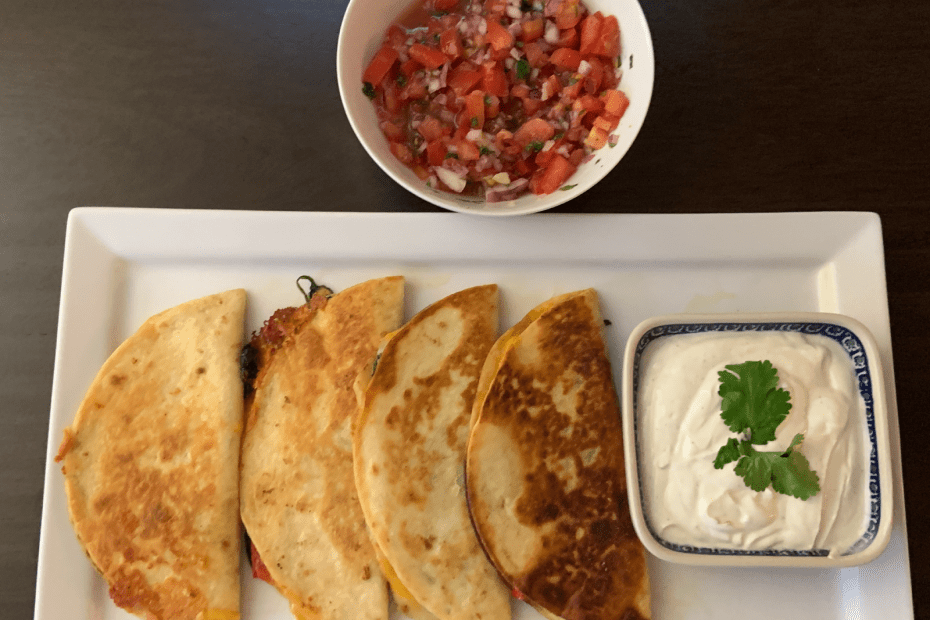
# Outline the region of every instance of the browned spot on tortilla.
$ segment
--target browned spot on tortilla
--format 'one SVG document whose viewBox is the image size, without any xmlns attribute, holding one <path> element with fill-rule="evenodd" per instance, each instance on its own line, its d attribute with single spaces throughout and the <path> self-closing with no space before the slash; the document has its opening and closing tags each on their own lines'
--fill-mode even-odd
<svg viewBox="0 0 930 620">
<path fill-rule="evenodd" d="M 514 513 L 518 523 L 540 533 L 537 550 L 524 574 L 508 576 L 529 601 L 566 620 L 637 617 L 634 601 L 645 578 L 644 554 L 631 523 L 627 502 L 619 406 L 601 333 L 601 324 L 584 298 L 576 295 L 538 318 L 533 333 L 542 335 L 534 352 L 543 363 L 527 362 L 511 349 L 494 381 L 482 412 L 481 423 L 508 430 L 526 475 L 521 476 L 523 490 L 516 501 Z M 573 407 L 579 419 L 573 419 L 553 394 L 573 393 Z M 582 453 L 598 447 L 598 458 L 585 465 Z M 491 536 L 484 541 L 492 545 L 506 546 L 506 541 L 494 541 Z M 472 498 L 475 507 L 482 499 Z"/>
</svg>

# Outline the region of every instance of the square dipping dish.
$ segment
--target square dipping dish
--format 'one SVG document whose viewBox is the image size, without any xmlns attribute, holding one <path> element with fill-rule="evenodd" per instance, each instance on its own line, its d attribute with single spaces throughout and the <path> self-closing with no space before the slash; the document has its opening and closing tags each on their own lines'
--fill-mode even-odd
<svg viewBox="0 0 930 620">
<path fill-rule="evenodd" d="M 634 328 L 625 348 L 623 376 L 623 416 L 627 482 L 633 525 L 646 548 L 661 560 L 690 565 L 731 566 L 845 567 L 866 563 L 878 556 L 888 543 L 892 522 L 892 480 L 886 403 L 880 358 L 873 336 L 856 320 L 838 314 L 793 312 L 752 314 L 672 315 L 650 318 Z M 741 453 L 718 469 L 714 463 L 722 446 L 752 440 L 751 432 L 734 433 L 721 418 L 720 374 L 726 366 L 769 361 L 777 372 L 777 388 L 788 390 L 791 408 L 775 430 L 775 440 L 746 449 L 772 453 L 772 478 L 777 484 L 794 477 L 783 464 L 806 459 L 818 478 L 820 491 L 805 500 L 772 490 L 753 491 L 734 470 L 751 466 Z M 732 377 L 745 389 L 745 381 L 731 368 Z M 752 398 L 751 390 L 740 390 L 739 398 Z"/>
</svg>

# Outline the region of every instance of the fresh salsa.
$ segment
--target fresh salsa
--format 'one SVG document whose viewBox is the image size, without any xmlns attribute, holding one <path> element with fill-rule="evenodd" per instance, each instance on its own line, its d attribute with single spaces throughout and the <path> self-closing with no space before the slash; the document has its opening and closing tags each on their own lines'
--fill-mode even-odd
<svg viewBox="0 0 930 620">
<path fill-rule="evenodd" d="M 593 151 L 616 143 L 614 132 L 630 101 L 617 87 L 621 77 L 619 24 L 616 17 L 590 12 L 580 0 L 426 0 L 387 30 L 383 43 L 363 73 L 363 92 L 373 101 L 381 129 L 389 142 L 392 153 L 430 186 L 457 193 L 479 196 L 490 202 L 512 199 L 526 193 L 549 194 L 564 186 L 580 164 L 592 157 Z"/>
</svg>

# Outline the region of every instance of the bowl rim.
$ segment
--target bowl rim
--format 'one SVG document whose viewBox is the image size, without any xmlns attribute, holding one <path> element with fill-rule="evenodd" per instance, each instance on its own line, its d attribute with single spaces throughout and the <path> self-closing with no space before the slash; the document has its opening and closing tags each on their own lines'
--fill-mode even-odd
<svg viewBox="0 0 930 620">
<path fill-rule="evenodd" d="M 578 183 L 566 190 L 560 190 L 546 196 L 535 196 L 524 205 L 519 207 L 515 204 L 505 207 L 509 202 L 491 203 L 476 200 L 473 207 L 467 206 L 468 201 L 454 195 L 446 197 L 445 192 L 427 187 L 425 183 L 417 184 L 404 178 L 385 161 L 372 142 L 373 138 L 365 134 L 349 103 L 351 63 L 343 56 L 350 30 L 347 25 L 348 21 L 366 0 L 349 0 L 341 22 L 337 40 L 336 67 L 337 84 L 343 109 L 355 135 L 369 156 L 385 174 L 400 186 L 426 202 L 450 211 L 478 216 L 507 217 L 531 214 L 553 209 L 579 196 L 601 182 L 624 158 L 644 126 L 655 87 L 655 50 L 651 32 L 639 0 L 619 0 L 629 6 L 634 15 L 631 21 L 635 21 L 643 36 L 642 49 L 636 48 L 637 66 L 642 66 L 643 60 L 647 61 L 647 85 L 641 98 L 643 108 L 642 115 L 631 128 L 632 136 L 628 144 L 623 145 L 616 162 L 598 170 L 591 183 L 584 186 Z"/>
<path fill-rule="evenodd" d="M 863 564 L 875 559 L 887 546 L 892 528 L 893 492 L 885 381 L 879 349 L 870 331 L 859 321 L 849 316 L 834 313 L 793 311 L 707 314 L 668 314 L 648 318 L 635 327 L 626 342 L 622 382 L 622 414 L 628 498 L 634 529 L 646 548 L 661 560 L 682 564 L 712 566 L 770 567 L 845 567 Z M 639 472 L 640 463 L 636 430 L 636 387 L 639 369 L 638 360 L 648 344 L 659 337 L 709 331 L 770 331 L 775 330 L 826 335 L 840 343 L 856 364 L 853 354 L 859 349 L 864 354 L 863 367 L 871 394 L 871 408 L 867 402 L 866 420 L 871 444 L 871 470 L 867 482 L 873 489 L 869 522 L 862 536 L 843 554 L 830 556 L 825 550 L 771 550 L 749 551 L 675 544 L 660 539 L 650 528 L 645 517 Z M 834 334 L 811 330 L 814 325 L 836 329 Z M 849 334 L 856 340 L 848 347 L 838 338 Z M 656 332 L 673 326 L 674 332 Z M 882 477 L 888 478 L 883 485 Z M 748 325 L 755 329 L 744 329 Z"/>
</svg>

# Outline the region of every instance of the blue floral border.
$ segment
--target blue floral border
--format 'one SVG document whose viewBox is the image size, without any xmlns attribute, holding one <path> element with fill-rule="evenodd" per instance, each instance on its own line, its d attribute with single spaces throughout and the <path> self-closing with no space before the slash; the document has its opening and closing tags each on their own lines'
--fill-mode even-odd
<svg viewBox="0 0 930 620">
<path fill-rule="evenodd" d="M 638 417 L 637 413 L 641 357 L 647 346 L 652 342 L 662 337 L 675 335 L 712 332 L 737 332 L 778 331 L 825 336 L 839 343 L 851 358 L 858 382 L 859 391 L 865 403 L 867 429 L 869 441 L 869 483 L 870 505 L 869 524 L 861 538 L 840 555 L 850 555 L 860 552 L 869 546 L 876 537 L 881 519 L 880 475 L 879 471 L 871 375 L 866 351 L 859 337 L 848 328 L 832 323 L 806 322 L 780 322 L 730 323 L 691 323 L 669 324 L 658 326 L 644 333 L 637 344 L 633 362 L 633 423 L 638 471 L 644 470 L 639 444 Z M 654 539 L 664 547 L 677 552 L 706 555 L 818 557 L 829 555 L 829 549 L 794 550 L 788 549 L 764 550 L 746 550 L 702 547 L 672 543 L 659 537 L 653 529 L 647 517 L 646 525 Z M 640 496 L 644 499 L 642 477 L 640 477 Z"/>
</svg>

